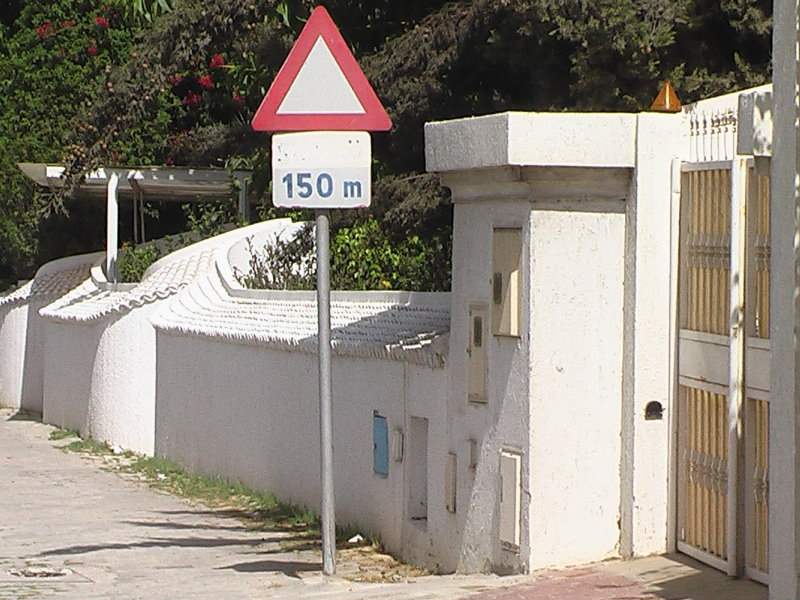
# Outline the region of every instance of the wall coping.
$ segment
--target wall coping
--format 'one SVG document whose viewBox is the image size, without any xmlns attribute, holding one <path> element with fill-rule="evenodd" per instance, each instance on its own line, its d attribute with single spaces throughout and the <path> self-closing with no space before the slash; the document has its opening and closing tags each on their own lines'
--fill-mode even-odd
<svg viewBox="0 0 800 600">
<path fill-rule="evenodd" d="M 425 123 L 426 169 L 430 172 L 446 172 L 508 166 L 620 167 L 633 168 L 636 162 L 636 146 L 635 142 L 637 113 L 569 113 L 505 112 L 492 115 Z"/>
</svg>

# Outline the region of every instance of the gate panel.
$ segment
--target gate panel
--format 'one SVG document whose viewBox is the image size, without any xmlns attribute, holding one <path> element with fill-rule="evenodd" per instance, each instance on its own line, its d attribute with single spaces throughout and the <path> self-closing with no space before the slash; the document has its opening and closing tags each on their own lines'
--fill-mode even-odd
<svg viewBox="0 0 800 600">
<path fill-rule="evenodd" d="M 750 290 L 748 301 L 751 311 L 749 311 L 748 335 L 763 339 L 768 339 L 770 322 L 769 318 L 770 260 L 770 203 L 769 176 L 755 175 L 750 197 L 748 234 L 749 240 L 749 259 L 748 263 Z"/>
<path fill-rule="evenodd" d="M 682 313 L 682 329 L 728 336 L 730 296 L 730 168 L 714 168 L 706 170 L 694 170 L 683 174 L 683 196 L 687 205 L 683 247 L 685 259 L 687 292 Z"/>
<path fill-rule="evenodd" d="M 693 548 L 723 561 L 727 559 L 726 541 L 727 489 L 727 399 L 725 395 L 693 387 L 681 386 L 681 415 L 683 436 L 682 477 L 683 481 L 679 517 L 681 523 L 680 540 Z"/>
<path fill-rule="evenodd" d="M 768 549 L 769 531 L 769 386 L 770 350 L 769 337 L 770 315 L 770 201 L 769 176 L 753 172 L 748 208 L 748 219 L 746 321 L 747 348 L 746 353 L 747 376 L 745 382 L 747 409 L 745 413 L 745 533 L 746 539 L 745 564 L 747 576 L 768 583 L 769 559 Z"/>
<path fill-rule="evenodd" d="M 768 525 L 769 517 L 768 484 L 769 458 L 768 448 L 769 436 L 769 401 L 749 399 L 746 431 L 748 451 L 747 474 L 747 497 L 745 498 L 747 519 L 747 562 L 748 574 L 760 580 L 765 577 L 769 567 L 768 554 Z"/>
<path fill-rule="evenodd" d="M 743 569 L 748 577 L 768 583 L 769 463 L 769 443 L 770 207 L 769 178 L 752 166 L 746 167 L 747 182 L 734 206 L 731 187 L 732 162 L 684 164 L 681 181 L 678 364 L 678 549 L 727 572 Z M 743 438 L 736 456 L 728 457 L 736 438 L 729 438 L 729 418 L 741 419 Z M 731 311 L 732 280 L 745 288 L 737 303 L 744 302 L 744 318 L 739 322 L 739 310 Z M 731 224 L 745 218 L 742 232 L 744 243 L 737 242 L 736 256 L 732 256 Z M 737 531 L 727 531 L 734 524 L 727 521 L 730 495 L 734 495 L 736 510 Z M 738 477 L 736 489 L 729 477 Z M 736 555 L 727 556 L 737 548 Z"/>
<path fill-rule="evenodd" d="M 681 207 L 679 338 L 679 415 L 678 546 L 680 550 L 721 569 L 725 569 L 727 559 L 728 435 L 729 334 L 731 291 L 731 162 L 685 166 L 682 176 Z"/>
</svg>

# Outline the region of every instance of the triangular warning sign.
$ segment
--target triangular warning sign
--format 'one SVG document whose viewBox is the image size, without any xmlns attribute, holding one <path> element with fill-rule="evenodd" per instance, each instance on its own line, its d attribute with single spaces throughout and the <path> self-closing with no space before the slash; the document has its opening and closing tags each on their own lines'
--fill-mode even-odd
<svg viewBox="0 0 800 600">
<path fill-rule="evenodd" d="M 259 131 L 300 131 L 333 130 L 383 131 L 390 130 L 392 125 L 389 117 L 326 9 L 320 6 L 314 9 L 252 120 L 253 129 Z"/>
</svg>

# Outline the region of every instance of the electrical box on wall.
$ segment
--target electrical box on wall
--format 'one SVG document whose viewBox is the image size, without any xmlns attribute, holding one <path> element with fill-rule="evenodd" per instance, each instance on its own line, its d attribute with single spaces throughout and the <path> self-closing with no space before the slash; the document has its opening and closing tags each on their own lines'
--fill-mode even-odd
<svg viewBox="0 0 800 600">
<path fill-rule="evenodd" d="M 494 335 L 520 337 L 520 329 L 522 302 L 522 277 L 521 272 L 522 228 L 494 228 L 493 233 L 492 278 L 492 330 Z"/>
<path fill-rule="evenodd" d="M 469 341 L 467 351 L 469 357 L 468 362 L 468 399 L 472 402 L 486 402 L 487 398 L 486 388 L 487 384 L 487 361 L 486 338 L 486 327 L 487 307 L 480 305 L 469 307 Z"/>
<path fill-rule="evenodd" d="M 390 446 L 390 450 L 392 458 L 395 462 L 402 462 L 404 453 L 404 435 L 402 429 L 396 428 L 391 431 Z"/>
<path fill-rule="evenodd" d="M 457 455 L 452 452 L 448 454 L 445 467 L 445 498 L 446 510 L 451 513 L 456 513 L 457 479 Z"/>
<path fill-rule="evenodd" d="M 521 479 L 521 455 L 515 451 L 502 450 L 500 454 L 500 471 L 499 536 L 501 544 L 508 549 L 517 551 L 520 544 L 520 521 Z"/>
<path fill-rule="evenodd" d="M 388 477 L 389 471 L 389 453 L 388 424 L 386 418 L 375 412 L 373 415 L 373 467 L 374 473 L 382 477 Z"/>
<path fill-rule="evenodd" d="M 477 439 L 468 439 L 469 457 L 469 469 L 475 471 L 477 468 L 479 457 L 479 447 Z"/>
</svg>

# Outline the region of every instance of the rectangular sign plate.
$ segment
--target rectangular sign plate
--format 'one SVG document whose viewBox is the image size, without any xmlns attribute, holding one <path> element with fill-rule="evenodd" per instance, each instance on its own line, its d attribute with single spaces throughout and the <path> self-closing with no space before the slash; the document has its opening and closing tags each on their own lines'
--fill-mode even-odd
<svg viewBox="0 0 800 600">
<path fill-rule="evenodd" d="M 371 136 L 365 132 L 349 132 L 325 131 L 276 134 L 272 136 L 272 197 L 274 206 L 290 208 L 358 208 L 370 206 L 371 197 Z"/>
</svg>

